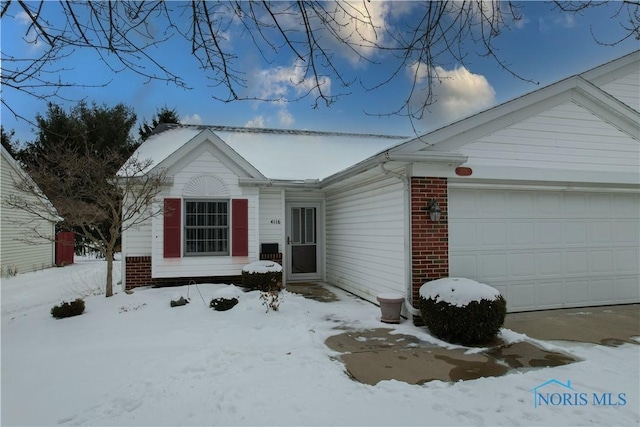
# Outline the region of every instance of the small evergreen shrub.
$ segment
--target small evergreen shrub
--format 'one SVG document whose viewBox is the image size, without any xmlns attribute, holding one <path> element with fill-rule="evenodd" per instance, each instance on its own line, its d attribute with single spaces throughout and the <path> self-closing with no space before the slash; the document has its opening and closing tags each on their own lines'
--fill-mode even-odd
<svg viewBox="0 0 640 427">
<path fill-rule="evenodd" d="M 427 283 L 420 290 L 419 308 L 425 324 L 433 335 L 448 342 L 466 345 L 484 344 L 490 342 L 498 333 L 504 322 L 506 315 L 506 300 L 494 289 L 486 285 L 465 279 L 445 279 L 447 284 L 443 286 L 442 280 L 436 287 L 430 285 L 439 281 Z M 470 293 L 478 292 L 485 295 L 467 301 L 461 296 Z M 480 288 L 476 289 L 475 286 L 489 288 L 489 293 Z"/>
<path fill-rule="evenodd" d="M 79 298 L 72 302 L 63 302 L 59 305 L 54 306 L 51 310 L 51 314 L 53 317 L 58 319 L 63 318 L 75 316 L 83 314 L 85 308 L 85 304 L 83 299 Z"/>
<path fill-rule="evenodd" d="M 259 290 L 263 292 L 278 291 L 282 288 L 282 268 L 278 263 L 265 261 L 260 261 L 247 265 L 242 271 L 242 284 L 243 286 L 253 290 Z"/>
<path fill-rule="evenodd" d="M 238 298 L 227 298 L 221 297 L 219 298 L 215 298 L 211 300 L 210 305 L 211 308 L 217 311 L 226 311 L 231 309 L 239 303 Z"/>
</svg>

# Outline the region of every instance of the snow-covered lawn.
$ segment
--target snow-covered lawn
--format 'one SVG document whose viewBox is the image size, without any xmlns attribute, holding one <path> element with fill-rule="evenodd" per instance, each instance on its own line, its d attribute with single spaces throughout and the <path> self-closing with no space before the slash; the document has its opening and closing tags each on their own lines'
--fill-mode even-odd
<svg viewBox="0 0 640 427">
<path fill-rule="evenodd" d="M 379 308 L 341 292 L 339 302 L 321 303 L 285 292 L 279 312 L 266 312 L 257 292 L 246 293 L 229 286 L 212 284 L 178 288 L 136 290 L 131 296 L 121 292 L 108 299 L 94 293 L 101 286 L 105 262 L 81 259 L 76 265 L 2 279 L 2 358 L 1 421 L 3 426 L 18 425 L 631 425 L 639 425 L 639 346 L 628 344 L 617 348 L 584 344 L 542 343 L 548 347 L 568 352 L 584 361 L 560 367 L 509 373 L 502 377 L 454 383 L 435 381 L 419 386 L 389 380 L 370 387 L 350 380 L 337 356 L 323 344 L 327 337 L 342 332 L 335 327 L 361 329 L 380 327 Z M 552 379 L 565 383 L 570 380 L 573 389 L 588 396 L 588 404 L 534 406 L 534 388 Z M 50 308 L 64 299 L 70 300 L 81 294 L 87 295 L 85 315 L 57 321 L 50 316 Z M 241 302 L 229 312 L 215 312 L 207 306 L 212 297 L 237 293 Z M 622 392 L 627 404 L 619 406 L 593 405 L 592 394 L 610 393 L 614 404 Z M 425 331 L 406 321 L 395 327 L 398 332 L 433 341 Z M 170 299 L 189 293 L 191 304 L 170 308 Z M 507 330 L 503 335 L 507 339 L 523 338 Z M 563 388 L 550 383 L 553 392 L 564 393 Z"/>
</svg>

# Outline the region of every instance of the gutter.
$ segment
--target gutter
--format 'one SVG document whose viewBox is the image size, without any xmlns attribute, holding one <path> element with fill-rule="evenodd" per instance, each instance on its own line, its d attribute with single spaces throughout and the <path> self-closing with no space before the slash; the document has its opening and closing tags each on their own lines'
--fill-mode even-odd
<svg viewBox="0 0 640 427">
<path fill-rule="evenodd" d="M 406 296 L 404 299 L 404 304 L 407 311 L 413 316 L 420 316 L 420 311 L 413 306 L 411 301 L 412 291 L 412 278 L 411 245 L 411 241 L 410 190 L 410 182 L 409 177 L 389 170 L 384 167 L 384 163 L 377 164 L 379 168 L 385 175 L 394 177 L 401 180 L 403 182 L 404 192 L 404 218 L 405 230 L 404 243 L 406 256 L 404 261 L 405 265 L 405 286 Z"/>
</svg>

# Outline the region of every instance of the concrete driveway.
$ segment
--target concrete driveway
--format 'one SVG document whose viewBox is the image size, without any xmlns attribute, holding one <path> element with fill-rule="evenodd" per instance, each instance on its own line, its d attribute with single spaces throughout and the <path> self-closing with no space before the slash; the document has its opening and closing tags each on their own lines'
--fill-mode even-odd
<svg viewBox="0 0 640 427">
<path fill-rule="evenodd" d="M 434 380 L 450 381 L 469 380 L 482 377 L 501 376 L 512 370 L 538 368 L 548 368 L 576 362 L 575 358 L 568 354 L 544 350 L 531 341 L 526 341 L 510 344 L 497 340 L 479 352 L 468 353 L 466 348 L 445 348 L 421 341 L 411 336 L 394 334 L 392 329 L 382 327 L 377 329 L 345 331 L 326 340 L 327 346 L 340 353 L 348 374 L 357 381 L 373 385 L 380 381 L 394 379 L 413 384 L 420 384 Z M 539 340 L 554 340 L 577 341 L 602 345 L 617 346 L 626 342 L 640 344 L 640 304 L 631 305 L 543 311 L 508 314 L 503 327 Z"/>
<path fill-rule="evenodd" d="M 559 340 L 574 341 L 606 345 L 618 345 L 624 342 L 640 344 L 640 304 L 635 304 L 626 305 L 564 309 L 518 313 L 509 313 L 506 318 L 504 327 L 513 331 L 524 334 L 532 338 L 542 340 Z"/>
</svg>

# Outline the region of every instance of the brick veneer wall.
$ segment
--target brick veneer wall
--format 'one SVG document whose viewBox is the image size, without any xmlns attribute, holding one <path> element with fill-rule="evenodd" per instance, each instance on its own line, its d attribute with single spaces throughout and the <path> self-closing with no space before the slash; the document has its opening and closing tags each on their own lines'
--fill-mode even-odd
<svg viewBox="0 0 640 427">
<path fill-rule="evenodd" d="M 427 281 L 445 277 L 449 275 L 448 224 L 448 203 L 447 178 L 431 178 L 413 177 L 411 181 L 411 230 L 412 244 L 412 303 L 417 309 L 419 298 L 419 288 Z M 426 210 L 427 202 L 433 198 L 437 200 L 442 211 L 441 218 L 438 224 L 431 220 Z M 414 323 L 422 325 L 422 318 L 414 317 Z"/>
<path fill-rule="evenodd" d="M 151 271 L 151 256 L 135 256 L 125 258 L 125 266 L 126 270 L 125 275 L 126 285 L 126 289 L 131 289 L 142 286 L 170 286 L 185 285 L 192 281 L 195 283 L 210 283 L 241 284 L 242 280 L 241 276 L 218 276 L 196 277 L 157 278 L 152 278 Z"/>
</svg>

